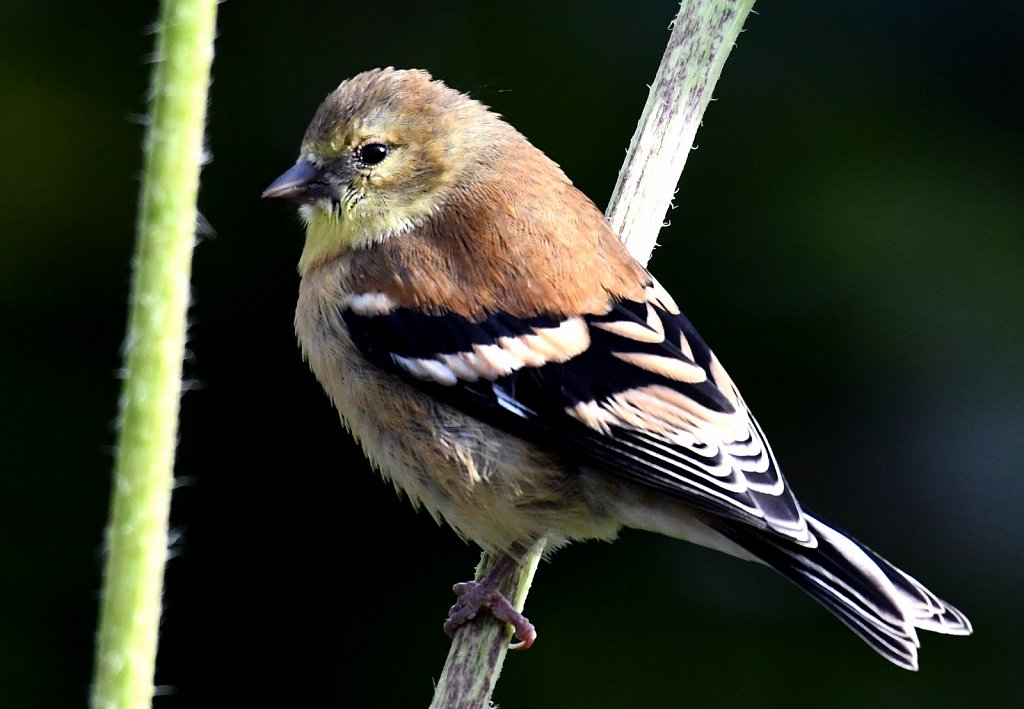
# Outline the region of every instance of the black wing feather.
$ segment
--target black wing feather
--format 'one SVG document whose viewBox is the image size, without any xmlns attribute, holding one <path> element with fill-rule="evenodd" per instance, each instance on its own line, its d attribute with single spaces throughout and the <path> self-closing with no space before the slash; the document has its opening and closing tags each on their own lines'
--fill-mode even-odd
<svg viewBox="0 0 1024 709">
<path fill-rule="evenodd" d="M 554 449 L 577 460 L 615 473 L 705 511 L 806 541 L 806 527 L 799 507 L 783 480 L 758 425 L 744 408 L 740 413 L 711 377 L 713 354 L 686 318 L 646 302 L 617 301 L 606 314 L 585 316 L 591 346 L 564 362 L 549 361 L 541 366 L 523 366 L 510 372 L 469 381 L 460 377 L 454 385 L 415 375 L 399 364 L 402 358 L 436 361 L 440 355 L 457 355 L 493 345 L 501 338 L 519 338 L 559 326 L 565 320 L 548 314 L 523 319 L 499 312 L 475 321 L 454 313 L 427 314 L 402 307 L 382 315 L 364 315 L 347 308 L 340 311 L 354 344 L 369 360 L 428 394 L 502 430 Z M 751 438 L 761 437 L 761 453 L 750 458 L 767 459 L 762 482 L 748 486 L 744 471 L 737 468 L 712 476 L 707 473 L 728 464 L 721 446 L 681 445 L 662 436 L 614 423 L 602 432 L 569 414 L 572 407 L 585 402 L 607 403 L 620 393 L 654 385 L 667 387 L 711 411 L 749 417 Z M 697 364 L 709 375 L 701 382 L 680 381 L 631 364 L 614 355 L 623 351 L 673 358 Z M 645 326 L 653 306 L 666 336 L 659 342 L 639 342 L 601 328 L 600 324 L 627 321 Z M 692 359 L 676 344 L 682 337 L 692 353 Z M 745 455 L 738 453 L 731 459 L 742 464 Z"/>
</svg>

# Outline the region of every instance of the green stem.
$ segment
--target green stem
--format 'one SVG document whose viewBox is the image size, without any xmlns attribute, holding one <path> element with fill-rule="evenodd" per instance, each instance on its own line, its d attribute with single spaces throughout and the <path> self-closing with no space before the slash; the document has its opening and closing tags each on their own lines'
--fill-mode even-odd
<svg viewBox="0 0 1024 709">
<path fill-rule="evenodd" d="M 610 224 L 639 262 L 645 263 L 649 260 L 701 121 L 725 62 L 753 5 L 755 0 L 696 0 L 689 3 L 684 2 L 672 26 L 672 32 L 641 118 L 632 140 L 606 213 Z"/>
<path fill-rule="evenodd" d="M 167 526 L 172 484 L 192 252 L 197 216 L 196 205 L 217 4 L 214 0 L 163 0 L 156 38 L 156 61 L 152 76 L 152 101 L 146 137 L 130 310 L 125 345 L 124 375 L 110 514 L 105 540 L 107 553 L 98 632 L 92 704 L 95 709 L 147 707 L 151 704 L 164 569 L 167 552 Z"/>
<path fill-rule="evenodd" d="M 649 260 L 698 128 L 726 59 L 755 0 L 685 0 L 672 26 L 671 35 L 607 211 L 609 223 L 641 264 Z M 488 616 L 464 626 L 456 633 L 430 709 L 487 709 L 505 657 L 511 632 Z M 520 567 L 514 604 L 521 611 L 544 546 L 542 542 L 533 548 Z M 499 559 L 485 553 L 475 576 L 482 579 Z"/>
<path fill-rule="evenodd" d="M 435 689 L 431 709 L 471 709 L 475 707 L 487 707 L 506 655 L 512 635 L 511 626 L 496 622 L 489 614 L 482 614 L 459 630 L 450 648 L 444 671 Z M 513 574 L 500 589 L 521 612 L 546 542 L 541 539 L 526 555 L 517 575 Z M 502 557 L 484 552 L 474 577 L 481 580 Z"/>
</svg>

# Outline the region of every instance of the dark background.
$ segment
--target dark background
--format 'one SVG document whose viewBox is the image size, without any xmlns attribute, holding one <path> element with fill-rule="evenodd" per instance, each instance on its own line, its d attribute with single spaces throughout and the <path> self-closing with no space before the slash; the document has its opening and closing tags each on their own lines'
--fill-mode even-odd
<svg viewBox="0 0 1024 709">
<path fill-rule="evenodd" d="M 890 667 L 817 605 L 767 570 L 671 540 L 627 531 L 616 544 L 576 545 L 541 568 L 527 607 L 541 634 L 535 649 L 510 657 L 494 698 L 505 707 L 790 706 L 1010 706 L 1021 698 L 1024 560 L 1024 227 L 1022 9 L 1011 2 L 759 3 L 727 64 L 651 265 L 743 386 L 803 503 L 880 551 L 968 613 L 977 631 L 969 640 L 924 635 L 921 673 Z M 234 1 L 222 4 L 207 138 L 214 161 L 204 170 L 200 206 L 213 231 L 196 248 L 188 364 L 167 585 L 156 706 L 426 706 L 449 644 L 439 627 L 451 600 L 450 583 L 470 576 L 478 553 L 401 500 L 366 465 L 298 355 L 291 326 L 302 232 L 291 208 L 258 200 L 261 189 L 294 161 L 303 131 L 320 100 L 344 78 L 374 66 L 421 67 L 499 110 L 604 206 L 663 49 L 675 2 L 336 3 Z M 133 232 L 142 129 L 155 3 L 60 4 L 7 0 L 0 9 L 0 313 L 5 345 L 0 351 L 0 706 L 79 707 L 87 698 Z"/>
</svg>

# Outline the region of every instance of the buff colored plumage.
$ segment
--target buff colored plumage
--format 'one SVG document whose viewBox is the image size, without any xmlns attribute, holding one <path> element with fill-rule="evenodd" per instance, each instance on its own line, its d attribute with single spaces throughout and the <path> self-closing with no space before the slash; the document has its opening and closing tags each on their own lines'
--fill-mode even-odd
<svg viewBox="0 0 1024 709">
<path fill-rule="evenodd" d="M 296 200 L 307 227 L 295 324 L 303 354 L 372 464 L 410 498 L 479 546 L 508 557 L 495 573 L 507 574 L 519 554 L 543 536 L 555 547 L 572 540 L 613 538 L 622 525 L 652 530 L 770 565 L 812 595 L 887 659 L 907 669 L 917 667 L 917 628 L 954 635 L 972 632 L 965 616 L 879 556 L 800 509 L 759 427 L 724 368 L 658 282 L 627 253 L 598 210 L 545 155 L 489 109 L 418 71 L 371 70 L 342 83 L 323 103 L 307 130 L 297 163 L 269 187 L 264 196 Z M 463 586 L 446 628 L 452 631 L 484 605 L 513 626 L 527 646 L 534 639 L 533 627 L 494 592 L 499 579 Z"/>
</svg>

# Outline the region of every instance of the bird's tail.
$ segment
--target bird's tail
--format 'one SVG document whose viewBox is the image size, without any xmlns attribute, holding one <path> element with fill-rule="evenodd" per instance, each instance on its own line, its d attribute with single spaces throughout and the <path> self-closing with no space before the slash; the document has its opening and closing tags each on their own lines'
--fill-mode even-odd
<svg viewBox="0 0 1024 709">
<path fill-rule="evenodd" d="M 971 624 L 963 613 L 937 597 L 920 583 L 860 543 L 807 514 L 808 527 L 817 539 L 817 547 L 804 547 L 784 538 L 745 525 L 725 524 L 716 527 L 719 532 L 795 583 L 833 613 L 875 650 L 893 663 L 910 670 L 917 670 L 918 629 L 952 635 L 969 635 L 972 631 Z"/>
</svg>

